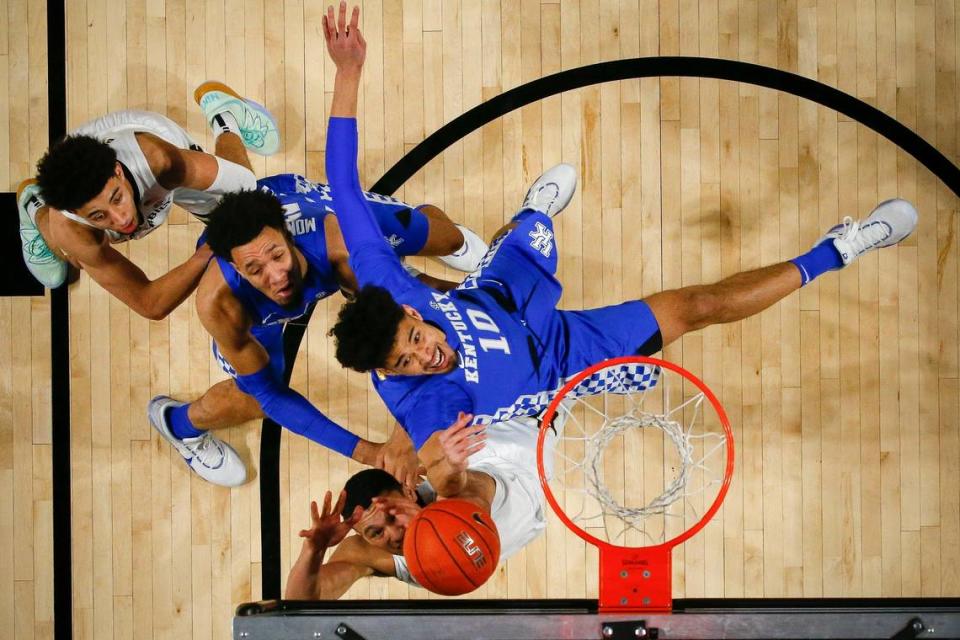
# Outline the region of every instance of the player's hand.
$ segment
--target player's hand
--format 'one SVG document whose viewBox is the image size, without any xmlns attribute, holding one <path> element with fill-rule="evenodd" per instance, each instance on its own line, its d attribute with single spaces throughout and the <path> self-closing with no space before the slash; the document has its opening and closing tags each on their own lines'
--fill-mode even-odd
<svg viewBox="0 0 960 640">
<path fill-rule="evenodd" d="M 349 25 L 346 22 L 347 4 L 345 0 L 340 0 L 337 20 L 335 20 L 333 5 L 329 6 L 323 18 L 323 29 L 328 52 L 338 70 L 359 72 L 364 63 L 366 51 L 366 43 L 358 27 L 360 10 L 358 5 L 353 8 Z"/>
<path fill-rule="evenodd" d="M 483 448 L 486 443 L 486 429 L 484 425 L 471 425 L 472 415 L 463 412 L 459 412 L 457 421 L 439 434 L 439 441 L 444 455 L 448 463 L 456 473 L 466 469 L 469 456 Z"/>
<path fill-rule="evenodd" d="M 396 496 L 379 496 L 372 498 L 370 509 L 382 511 L 387 517 L 388 521 L 392 518 L 396 525 L 407 526 L 412 519 L 420 510 L 420 506 L 413 500 L 409 498 Z"/>
<path fill-rule="evenodd" d="M 419 482 L 422 471 L 417 455 L 412 442 L 405 430 L 397 424 L 389 440 L 381 445 L 375 459 L 373 466 L 384 470 L 391 474 L 404 486 L 415 489 Z"/>
<path fill-rule="evenodd" d="M 331 507 L 332 493 L 328 490 L 325 494 L 322 513 L 318 508 L 317 501 L 311 501 L 311 516 L 312 524 L 311 528 L 299 531 L 299 535 L 306 539 L 318 549 L 326 549 L 340 543 L 355 524 L 359 521 L 363 514 L 363 507 L 357 506 L 349 519 L 341 520 L 341 514 L 346 498 L 346 492 L 342 490 L 335 506 Z"/>
</svg>

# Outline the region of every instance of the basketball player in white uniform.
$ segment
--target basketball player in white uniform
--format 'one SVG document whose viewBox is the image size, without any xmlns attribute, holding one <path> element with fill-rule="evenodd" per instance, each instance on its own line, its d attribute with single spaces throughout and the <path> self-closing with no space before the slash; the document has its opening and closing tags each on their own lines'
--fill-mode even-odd
<svg viewBox="0 0 960 640">
<path fill-rule="evenodd" d="M 506 560 L 538 536 L 546 527 L 546 505 L 536 466 L 537 422 L 534 418 L 518 418 L 486 426 L 471 426 L 465 418 L 444 431 L 444 456 L 436 460 L 424 460 L 428 478 L 415 489 L 401 483 L 381 469 L 366 469 L 350 479 L 335 506 L 331 506 L 332 494 L 327 491 L 321 514 L 316 501 L 311 504 L 312 526 L 299 534 L 304 540 L 301 553 L 288 577 L 285 597 L 289 599 L 338 599 L 359 579 L 368 576 L 392 577 L 419 587 L 409 571 L 402 550 L 407 525 L 422 507 L 438 499 L 455 498 L 469 500 L 489 512 L 498 529 L 501 547 L 500 560 Z M 326 550 L 340 543 L 328 561 L 324 562 Z M 563 428 L 559 413 L 553 427 Z M 552 455 L 545 455 L 549 473 Z M 546 444 L 550 447 L 556 438 L 551 434 Z"/>
<path fill-rule="evenodd" d="M 154 281 L 111 245 L 144 237 L 165 221 L 174 202 L 203 220 L 224 193 L 257 186 L 246 149 L 265 155 L 273 154 L 280 144 L 276 123 L 265 108 L 241 97 L 221 83 L 206 82 L 194 94 L 216 136 L 216 155 L 205 154 L 181 127 L 161 114 L 132 110 L 114 112 L 87 123 L 53 145 L 38 165 L 38 178 L 22 182 L 17 193 L 24 261 L 37 279 L 50 289 L 61 285 L 67 277 L 68 264 L 85 269 L 93 279 L 143 317 L 161 320 L 194 289 L 212 254 L 202 245 L 190 259 Z"/>
</svg>

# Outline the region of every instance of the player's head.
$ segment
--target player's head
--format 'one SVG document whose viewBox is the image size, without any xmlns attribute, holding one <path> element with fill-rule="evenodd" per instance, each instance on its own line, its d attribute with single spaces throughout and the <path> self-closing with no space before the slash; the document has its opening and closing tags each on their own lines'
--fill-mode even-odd
<svg viewBox="0 0 960 640">
<path fill-rule="evenodd" d="M 330 332 L 336 339 L 336 358 L 344 366 L 362 372 L 377 370 L 385 374 L 408 375 L 423 375 L 447 373 L 457 366 L 457 352 L 447 343 L 445 333 L 438 327 L 424 320 L 420 313 L 411 306 L 398 304 L 386 289 L 374 286 L 365 286 L 354 300 L 342 306 L 337 322 Z"/>
<path fill-rule="evenodd" d="M 344 488 L 347 495 L 341 516 L 346 519 L 350 517 L 358 505 L 364 509 L 364 513 L 360 520 L 353 528 L 370 544 L 397 554 L 402 553 L 403 540 L 409 518 L 405 516 L 394 516 L 380 509 L 370 509 L 373 498 L 379 497 L 396 498 L 405 498 L 416 502 L 418 499 L 415 492 L 399 483 L 391 474 L 381 469 L 372 468 L 358 472 L 349 479 Z M 421 507 L 418 502 L 417 511 Z"/>
<path fill-rule="evenodd" d="M 113 149 L 105 143 L 92 137 L 83 135 L 70 135 L 53 144 L 37 164 L 37 175 L 38 185 L 46 204 L 56 209 L 68 211 L 80 217 L 96 228 L 128 234 L 134 232 L 139 224 L 136 196 Z"/>
<path fill-rule="evenodd" d="M 249 190 L 226 194 L 210 215 L 207 230 L 207 242 L 214 254 L 232 263 L 240 275 L 259 291 L 278 304 L 286 306 L 299 303 L 302 290 L 304 267 L 301 256 L 294 246 L 286 227 L 282 205 L 274 195 L 263 191 Z"/>
</svg>

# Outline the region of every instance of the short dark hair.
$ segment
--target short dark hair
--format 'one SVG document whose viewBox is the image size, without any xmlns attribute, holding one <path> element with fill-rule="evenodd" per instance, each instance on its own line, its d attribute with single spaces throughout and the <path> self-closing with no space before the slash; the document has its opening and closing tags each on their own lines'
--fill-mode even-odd
<svg viewBox="0 0 960 640">
<path fill-rule="evenodd" d="M 210 214 L 207 229 L 207 243 L 215 255 L 231 262 L 231 249 L 252 241 L 266 227 L 274 228 L 286 234 L 284 213 L 282 205 L 274 195 L 260 190 L 246 190 L 226 194 Z"/>
<path fill-rule="evenodd" d="M 342 366 L 347 367 L 359 372 L 365 372 L 384 366 L 395 341 L 397 329 L 404 316 L 403 307 L 397 303 L 386 289 L 371 285 L 364 286 L 353 300 L 345 304 L 339 312 L 337 322 L 328 334 L 336 338 L 336 358 Z"/>
<path fill-rule="evenodd" d="M 87 135 L 71 135 L 63 138 L 51 146 L 37 164 L 37 181 L 44 201 L 51 207 L 62 210 L 75 211 L 97 196 L 104 188 L 115 170 L 117 159 L 116 151 L 106 143 Z"/>
<path fill-rule="evenodd" d="M 367 509 L 371 506 L 373 498 L 391 491 L 402 492 L 402 486 L 394 476 L 382 469 L 376 468 L 369 468 L 361 471 L 353 475 L 345 484 L 346 497 L 344 507 L 341 514 L 344 519 L 350 518 L 357 506 Z"/>
</svg>

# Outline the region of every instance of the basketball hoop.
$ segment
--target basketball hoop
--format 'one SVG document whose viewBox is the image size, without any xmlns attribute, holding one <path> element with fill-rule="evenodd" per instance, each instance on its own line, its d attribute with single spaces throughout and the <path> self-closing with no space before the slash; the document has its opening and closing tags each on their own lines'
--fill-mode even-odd
<svg viewBox="0 0 960 640">
<path fill-rule="evenodd" d="M 728 418 L 716 397 L 703 382 L 680 366 L 658 359 L 630 355 L 598 363 L 570 379 L 555 396 L 544 416 L 537 447 L 538 469 L 546 499 L 563 523 L 582 539 L 598 547 L 600 556 L 599 610 L 615 612 L 671 611 L 672 549 L 700 531 L 717 512 L 728 490 L 734 467 L 734 441 Z M 557 413 L 564 415 L 562 434 L 552 429 Z"/>
</svg>

